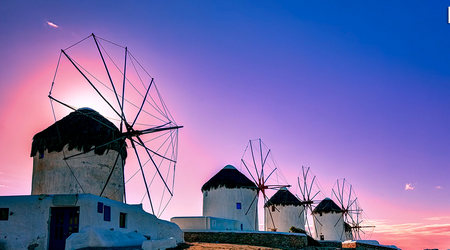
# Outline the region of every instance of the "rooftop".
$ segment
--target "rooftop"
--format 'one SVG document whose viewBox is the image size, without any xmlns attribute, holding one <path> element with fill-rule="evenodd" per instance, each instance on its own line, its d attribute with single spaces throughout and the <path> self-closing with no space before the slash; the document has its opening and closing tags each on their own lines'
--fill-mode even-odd
<svg viewBox="0 0 450 250">
<path fill-rule="evenodd" d="M 256 191 L 257 186 L 249 179 L 232 165 L 227 165 L 203 185 L 201 189 L 202 192 L 207 191 L 221 187 L 225 187 L 230 189 L 237 188 L 242 188 L 255 189 Z"/>
<path fill-rule="evenodd" d="M 271 205 L 275 205 L 288 206 L 290 205 L 295 206 L 301 206 L 302 202 L 294 195 L 288 190 L 285 188 L 283 188 L 279 190 L 265 203 L 265 205 L 263 206 L 267 207 Z"/>
<path fill-rule="evenodd" d="M 87 152 L 94 147 L 98 147 L 93 151 L 99 155 L 103 155 L 106 150 L 114 150 L 121 153 L 122 159 L 125 159 L 127 155 L 125 139 L 118 139 L 122 136 L 118 128 L 111 122 L 96 111 L 89 108 L 80 108 L 61 119 L 42 131 L 34 135 L 32 144 L 31 157 L 35 156 L 37 152 L 44 154 L 45 150 L 49 152 L 61 152 L 66 144 L 69 150 L 76 149 L 80 151 Z"/>
</svg>

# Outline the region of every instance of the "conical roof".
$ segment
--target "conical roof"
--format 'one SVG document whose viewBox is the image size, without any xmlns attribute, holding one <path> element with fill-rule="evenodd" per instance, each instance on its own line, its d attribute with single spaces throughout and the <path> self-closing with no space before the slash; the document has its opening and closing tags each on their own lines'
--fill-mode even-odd
<svg viewBox="0 0 450 250">
<path fill-rule="evenodd" d="M 203 185 L 201 189 L 202 192 L 221 187 L 225 187 L 231 189 L 236 188 L 240 188 L 257 189 L 257 186 L 249 179 L 232 165 L 227 165 Z"/>
<path fill-rule="evenodd" d="M 313 213 L 328 213 L 333 212 L 338 213 L 342 213 L 343 211 L 334 201 L 329 198 L 326 198 L 320 202 L 315 208 L 313 211 Z"/>
<path fill-rule="evenodd" d="M 92 147 L 99 147 L 94 152 L 99 155 L 103 155 L 105 151 L 111 149 L 121 153 L 122 159 L 125 159 L 127 155 L 126 148 L 125 139 L 117 139 L 121 137 L 121 133 L 115 125 L 96 111 L 89 108 L 81 108 L 71 113 L 44 130 L 36 134 L 33 138 L 31 153 L 31 157 L 35 156 L 37 152 L 44 153 L 46 149 L 50 152 L 54 151 L 58 152 L 62 151 L 63 147 L 68 144 L 68 150 L 76 149 L 85 152 L 89 151 Z M 100 147 L 99 146 L 115 140 L 106 146 Z"/>
<path fill-rule="evenodd" d="M 265 205 L 263 206 L 267 207 L 271 205 L 275 205 L 288 206 L 290 205 L 295 206 L 301 206 L 302 202 L 294 195 L 288 190 L 285 188 L 283 188 L 279 190 L 265 203 Z"/>
</svg>

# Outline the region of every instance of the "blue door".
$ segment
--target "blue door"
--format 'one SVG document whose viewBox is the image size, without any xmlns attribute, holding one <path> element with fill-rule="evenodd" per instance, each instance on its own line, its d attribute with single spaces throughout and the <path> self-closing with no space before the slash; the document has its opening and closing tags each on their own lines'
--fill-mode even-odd
<svg viewBox="0 0 450 250">
<path fill-rule="evenodd" d="M 51 207 L 50 216 L 50 223 L 49 246 L 48 250 L 65 250 L 65 242 L 68 237 L 73 233 L 78 232 L 79 228 L 79 207 Z"/>
</svg>

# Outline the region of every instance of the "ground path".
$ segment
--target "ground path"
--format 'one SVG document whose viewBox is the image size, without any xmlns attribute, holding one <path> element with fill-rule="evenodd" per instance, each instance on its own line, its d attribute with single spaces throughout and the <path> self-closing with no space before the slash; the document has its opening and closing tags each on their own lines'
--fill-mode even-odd
<svg viewBox="0 0 450 250">
<path fill-rule="evenodd" d="M 261 246 L 242 245 L 233 244 L 215 243 L 206 243 L 194 242 L 190 242 L 185 244 L 175 249 L 186 249 L 193 250 L 212 249 L 216 249 L 216 250 L 220 249 L 241 250 L 247 249 L 254 250 L 280 250 L 276 248 L 260 247 Z"/>
</svg>

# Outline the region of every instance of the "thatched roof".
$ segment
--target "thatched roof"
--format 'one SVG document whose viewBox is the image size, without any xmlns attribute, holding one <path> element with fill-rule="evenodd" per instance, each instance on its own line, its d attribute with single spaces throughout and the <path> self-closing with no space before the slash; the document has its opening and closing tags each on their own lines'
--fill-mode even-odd
<svg viewBox="0 0 450 250">
<path fill-rule="evenodd" d="M 302 202 L 294 195 L 288 190 L 285 188 L 283 188 L 279 190 L 263 205 L 266 207 L 273 205 L 290 206 L 288 205 L 297 206 L 301 206 Z"/>
<path fill-rule="evenodd" d="M 234 167 L 228 164 L 201 187 L 202 192 L 221 187 L 225 187 L 230 189 L 237 188 L 242 188 L 255 189 L 256 191 L 257 186 L 249 179 L 245 175 L 240 172 Z"/>
<path fill-rule="evenodd" d="M 35 156 L 37 152 L 44 154 L 46 149 L 50 152 L 54 151 L 58 152 L 62 151 L 63 147 L 68 144 L 68 150 L 76 149 L 85 152 L 89 151 L 93 147 L 97 147 L 114 140 L 121 136 L 120 132 L 114 124 L 94 110 L 87 108 L 81 108 L 71 113 L 44 130 L 36 134 L 33 138 L 31 153 L 31 157 Z M 99 155 L 103 155 L 106 150 L 114 150 L 121 153 L 122 159 L 125 159 L 127 155 L 125 139 L 120 139 L 106 146 L 97 148 L 94 152 Z"/>
<path fill-rule="evenodd" d="M 342 213 L 343 211 L 334 201 L 329 198 L 326 198 L 320 202 L 315 208 L 313 211 L 313 213 L 328 213 L 333 212 L 338 213 Z"/>
</svg>

